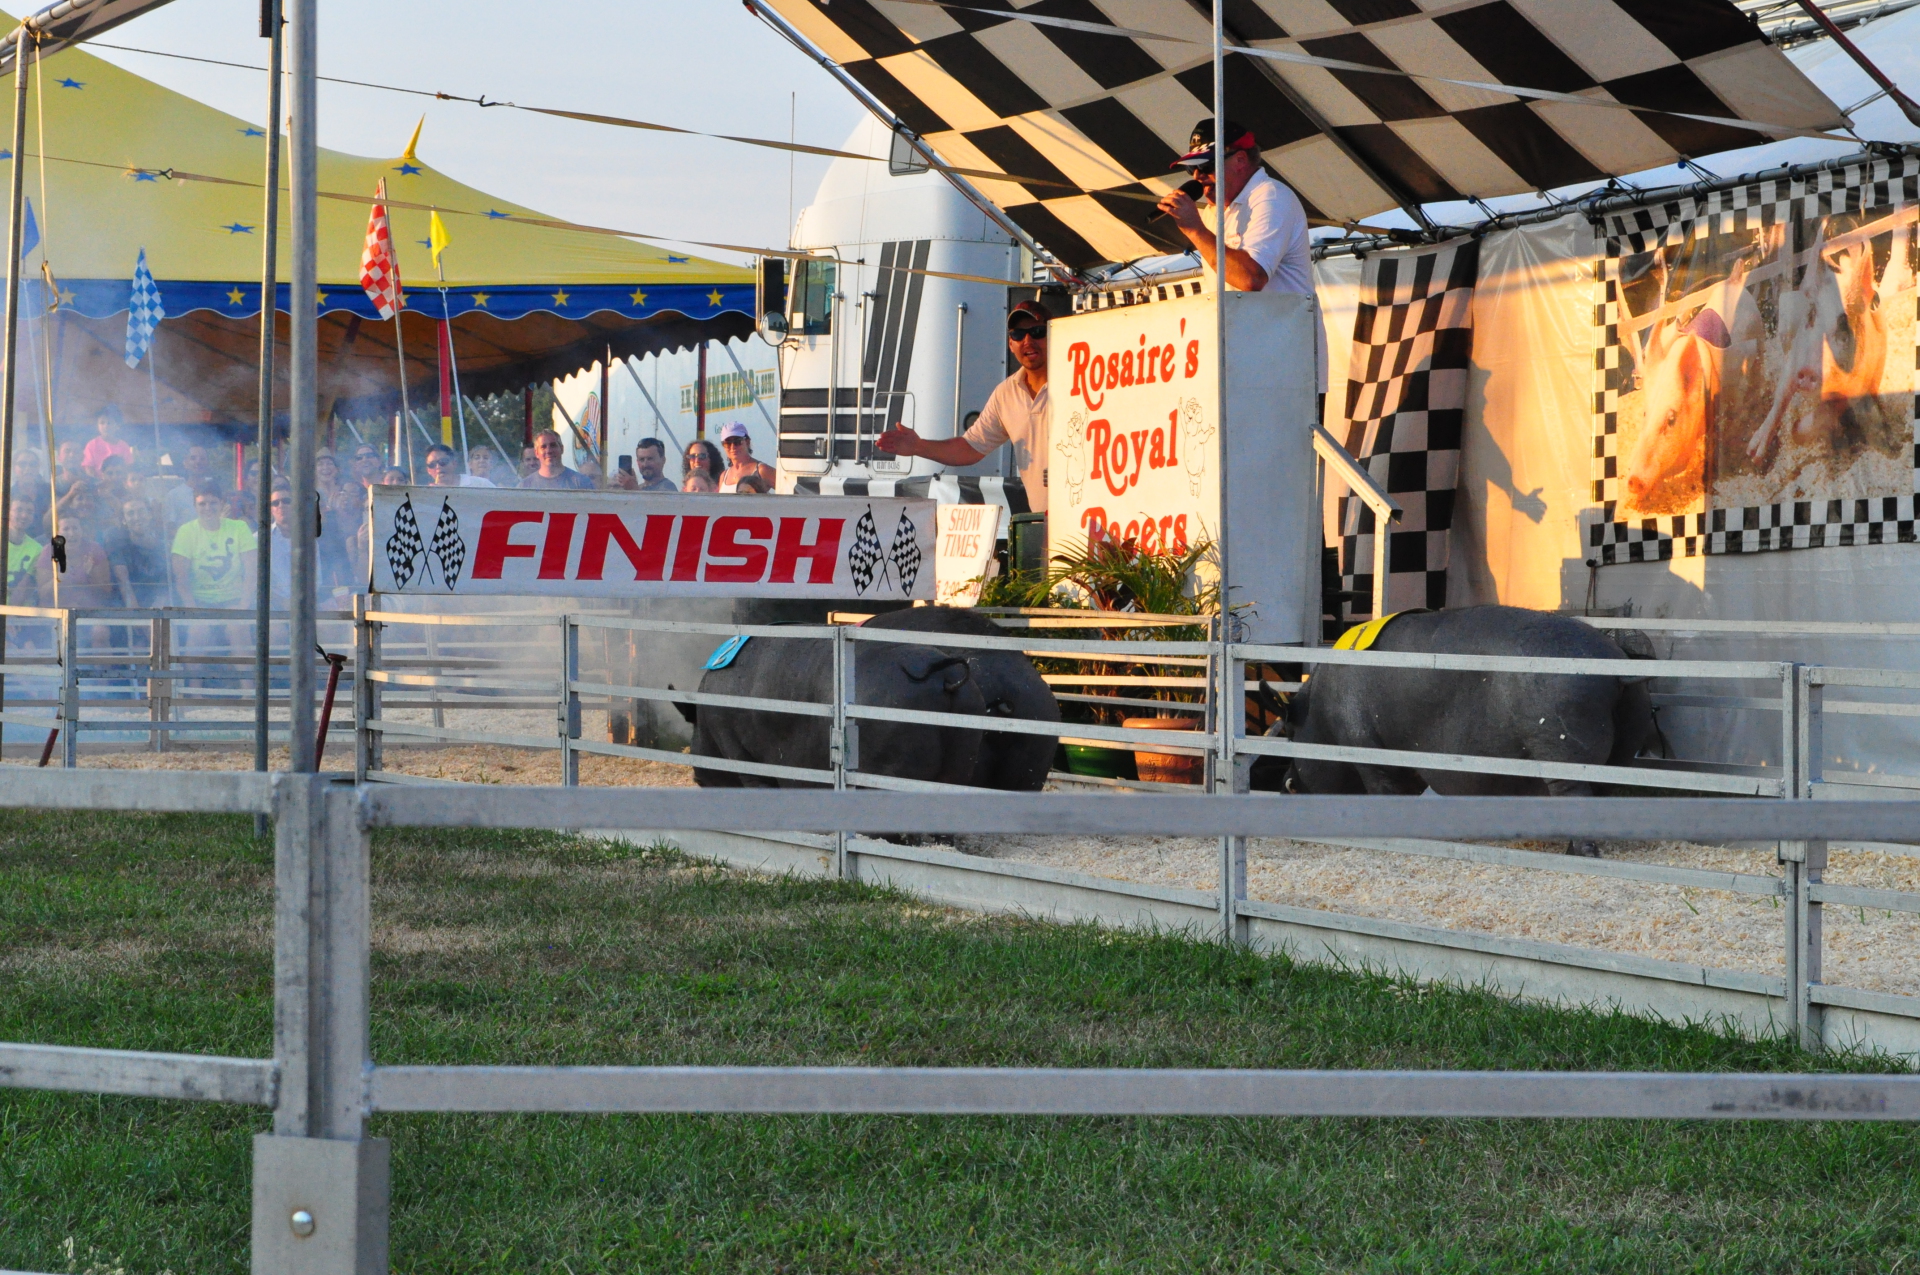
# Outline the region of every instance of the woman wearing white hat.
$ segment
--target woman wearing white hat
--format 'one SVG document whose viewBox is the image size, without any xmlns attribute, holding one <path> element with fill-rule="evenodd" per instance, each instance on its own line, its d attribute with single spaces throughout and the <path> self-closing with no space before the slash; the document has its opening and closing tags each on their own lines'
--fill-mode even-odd
<svg viewBox="0 0 1920 1275">
<path fill-rule="evenodd" d="M 727 467 L 718 478 L 718 490 L 722 493 L 735 493 L 741 490 L 740 483 L 750 475 L 757 476 L 765 485 L 766 490 L 772 489 L 776 476 L 774 468 L 752 457 L 749 432 L 745 424 L 735 421 L 724 426 L 720 432 L 720 443 L 727 460 Z"/>
</svg>

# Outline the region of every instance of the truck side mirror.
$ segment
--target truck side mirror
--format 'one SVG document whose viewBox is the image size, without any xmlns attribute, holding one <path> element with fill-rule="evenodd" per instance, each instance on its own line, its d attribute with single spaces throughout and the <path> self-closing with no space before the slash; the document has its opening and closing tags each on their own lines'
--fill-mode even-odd
<svg viewBox="0 0 1920 1275">
<path fill-rule="evenodd" d="M 788 308 L 789 276 L 788 262 L 784 257 L 763 256 L 758 260 L 756 274 L 756 314 L 762 316 L 761 325 L 763 334 L 768 324 L 768 317 L 777 314 L 781 317 L 780 334 L 785 335 L 785 314 Z"/>
</svg>

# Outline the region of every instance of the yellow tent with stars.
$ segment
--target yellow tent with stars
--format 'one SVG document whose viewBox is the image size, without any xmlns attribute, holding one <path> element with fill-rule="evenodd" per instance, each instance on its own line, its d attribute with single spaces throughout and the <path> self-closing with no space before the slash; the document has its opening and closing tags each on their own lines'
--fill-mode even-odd
<svg viewBox="0 0 1920 1275">
<path fill-rule="evenodd" d="M 263 232 L 265 131 L 70 47 L 30 66 L 25 185 L 32 209 L 22 327 L 21 410 L 37 417 L 48 394 L 57 424 L 88 423 L 103 405 L 117 403 L 132 421 L 241 427 L 255 418 Z M 320 311 L 321 414 L 396 405 L 399 387 L 393 321 L 381 320 L 358 282 L 370 204 L 383 177 L 404 291 L 409 392 L 426 402 L 436 376 L 434 323 L 450 319 L 464 391 L 487 394 L 573 373 L 608 354 L 631 356 L 748 334 L 753 328 L 753 272 L 553 219 L 464 185 L 417 156 L 418 128 L 403 154 L 387 160 L 321 150 L 317 296 L 290 297 L 286 200 L 281 205 L 278 337 L 285 350 L 288 305 L 301 300 Z M 164 317 L 139 363 L 127 328 L 135 265 L 143 250 Z M 444 222 L 444 292 L 431 258 L 430 217 Z M 43 260 L 58 291 L 50 296 L 41 280 Z M 13 158 L 0 150 L 0 174 Z"/>
</svg>

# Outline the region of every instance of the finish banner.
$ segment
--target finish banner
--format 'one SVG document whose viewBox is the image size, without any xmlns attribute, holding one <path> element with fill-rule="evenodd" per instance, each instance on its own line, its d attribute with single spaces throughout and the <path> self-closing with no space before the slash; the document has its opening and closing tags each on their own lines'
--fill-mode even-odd
<svg viewBox="0 0 1920 1275">
<path fill-rule="evenodd" d="M 372 488 L 372 589 L 380 593 L 478 595 L 797 597 L 874 600 L 932 600 L 935 592 L 935 502 L 930 500 L 525 490 L 502 488 L 379 486 Z"/>
</svg>

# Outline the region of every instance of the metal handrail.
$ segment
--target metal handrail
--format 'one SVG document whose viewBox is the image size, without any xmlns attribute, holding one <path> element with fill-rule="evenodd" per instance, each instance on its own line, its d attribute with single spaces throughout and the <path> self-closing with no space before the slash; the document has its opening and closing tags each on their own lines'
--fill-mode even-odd
<svg viewBox="0 0 1920 1275">
<path fill-rule="evenodd" d="M 1362 464 L 1321 425 L 1315 423 L 1312 427 L 1312 441 L 1315 452 L 1326 466 L 1337 472 L 1350 489 L 1373 512 L 1375 525 L 1373 541 L 1372 614 L 1375 619 L 1385 615 L 1388 553 L 1388 523 L 1400 519 L 1403 509 Z"/>
</svg>

